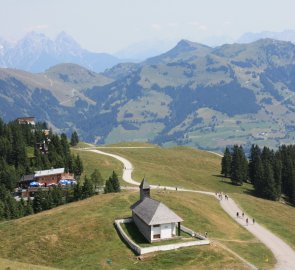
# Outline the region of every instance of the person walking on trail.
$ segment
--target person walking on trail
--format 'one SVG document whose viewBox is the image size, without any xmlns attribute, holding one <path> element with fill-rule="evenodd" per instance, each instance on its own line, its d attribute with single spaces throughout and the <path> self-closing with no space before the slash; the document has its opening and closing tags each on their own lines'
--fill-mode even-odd
<svg viewBox="0 0 295 270">
<path fill-rule="evenodd" d="M 236 213 L 237 218 L 239 218 L 239 212 Z"/>
<path fill-rule="evenodd" d="M 242 214 L 242 218 L 244 218 L 244 211 Z"/>
<path fill-rule="evenodd" d="M 253 222 L 253 226 L 255 223 L 255 219 L 253 217 L 253 221 L 252 219 Z"/>
<path fill-rule="evenodd" d="M 246 225 L 248 225 L 248 218 L 246 218 Z"/>
</svg>

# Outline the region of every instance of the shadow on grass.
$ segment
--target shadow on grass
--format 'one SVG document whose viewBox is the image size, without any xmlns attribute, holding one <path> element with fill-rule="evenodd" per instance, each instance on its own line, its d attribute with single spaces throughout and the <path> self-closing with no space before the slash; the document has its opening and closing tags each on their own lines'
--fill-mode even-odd
<svg viewBox="0 0 295 270">
<path fill-rule="evenodd" d="M 255 197 L 255 195 L 254 190 L 249 188 L 242 185 L 239 185 L 234 183 L 229 179 L 231 178 L 225 177 L 222 175 L 214 175 L 212 176 L 216 177 L 220 179 L 220 183 L 221 183 L 235 187 L 241 187 L 239 188 L 243 189 L 243 193 L 249 195 L 251 195 Z"/>
<path fill-rule="evenodd" d="M 134 251 L 122 236 L 115 224 L 115 222 L 113 225 L 117 233 L 121 240 L 125 245 L 125 246 L 133 252 L 135 256 L 140 255 Z"/>
<path fill-rule="evenodd" d="M 138 229 L 134 222 L 130 222 L 132 223 L 128 223 L 122 224 L 122 227 L 125 232 L 126 230 L 128 234 L 135 243 L 139 245 L 144 244 L 149 244 L 149 243 L 144 237 Z"/>
</svg>

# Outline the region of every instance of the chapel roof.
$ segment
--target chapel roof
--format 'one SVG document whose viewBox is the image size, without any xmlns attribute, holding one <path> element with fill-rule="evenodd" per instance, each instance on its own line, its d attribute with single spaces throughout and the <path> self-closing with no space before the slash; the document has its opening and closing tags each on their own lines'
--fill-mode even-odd
<svg viewBox="0 0 295 270">
<path fill-rule="evenodd" d="M 170 209 L 164 204 L 156 200 L 146 197 L 143 200 L 139 201 L 132 206 L 131 207 L 132 211 L 143 221 L 148 225 L 153 225 L 170 223 L 175 222 L 181 222 L 184 220 L 180 217 Z"/>
</svg>

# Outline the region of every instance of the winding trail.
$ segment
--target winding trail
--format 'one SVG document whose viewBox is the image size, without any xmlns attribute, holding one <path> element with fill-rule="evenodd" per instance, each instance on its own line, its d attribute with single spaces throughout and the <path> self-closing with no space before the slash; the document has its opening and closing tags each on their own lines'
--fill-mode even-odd
<svg viewBox="0 0 295 270">
<path fill-rule="evenodd" d="M 226 201 L 223 196 L 223 200 L 219 200 L 221 206 L 224 210 L 227 213 L 237 222 L 244 227 L 255 236 L 271 250 L 275 257 L 277 261 L 275 268 L 277 270 L 295 270 L 295 251 L 279 237 L 275 235 L 267 229 L 257 223 L 253 224 L 253 220 L 252 217 L 246 215 L 242 218 L 240 214 L 237 219 L 237 212 L 241 213 L 244 211 L 230 198 Z M 90 151 L 95 153 L 109 156 L 114 158 L 120 161 L 124 164 L 123 175 L 123 180 L 130 184 L 139 186 L 137 185 L 141 184 L 137 182 L 132 179 L 133 166 L 130 161 L 118 155 L 114 154 L 107 153 L 102 151 L 89 148 L 85 148 L 84 150 Z M 191 192 L 204 194 L 218 198 L 215 193 L 211 192 L 202 191 L 194 190 L 189 189 L 177 188 L 177 191 L 186 192 Z M 159 189 L 176 190 L 176 187 L 166 186 L 161 186 L 151 185 L 151 189 Z M 245 261 L 253 270 L 258 268 Z M 248 219 L 248 222 L 245 220 Z"/>
</svg>

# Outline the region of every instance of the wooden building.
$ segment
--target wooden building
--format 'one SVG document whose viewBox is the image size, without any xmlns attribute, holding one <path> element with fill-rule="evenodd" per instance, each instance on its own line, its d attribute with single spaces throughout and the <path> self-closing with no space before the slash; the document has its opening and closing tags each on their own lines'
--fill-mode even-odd
<svg viewBox="0 0 295 270">
<path fill-rule="evenodd" d="M 53 169 L 45 170 L 35 171 L 35 174 L 25 175 L 20 179 L 19 183 L 21 188 L 27 188 L 29 187 L 31 182 L 37 182 L 41 185 L 39 186 L 44 186 L 46 187 L 52 185 L 58 185 L 60 180 L 75 180 L 73 174 L 67 173 L 66 173 L 64 168 L 59 168 L 55 169 L 51 168 Z"/>
<path fill-rule="evenodd" d="M 35 117 L 19 117 L 21 118 L 17 118 L 16 121 L 20 124 L 29 124 L 33 126 L 35 126 Z"/>
<path fill-rule="evenodd" d="M 164 204 L 154 199 L 150 198 L 150 187 L 145 177 L 140 184 L 140 200 L 131 206 L 132 212 L 132 217 L 134 222 L 139 230 L 148 241 L 151 242 L 158 240 L 166 239 L 170 239 L 176 236 L 180 235 L 180 224 L 183 220 L 175 213 Z"/>
<path fill-rule="evenodd" d="M 52 169 L 39 171 L 35 171 L 35 181 L 41 183 L 41 184 L 46 186 L 54 184 L 58 184 L 58 183 L 62 178 L 63 173 L 64 175 L 64 168 L 53 169 L 52 167 Z"/>
</svg>

